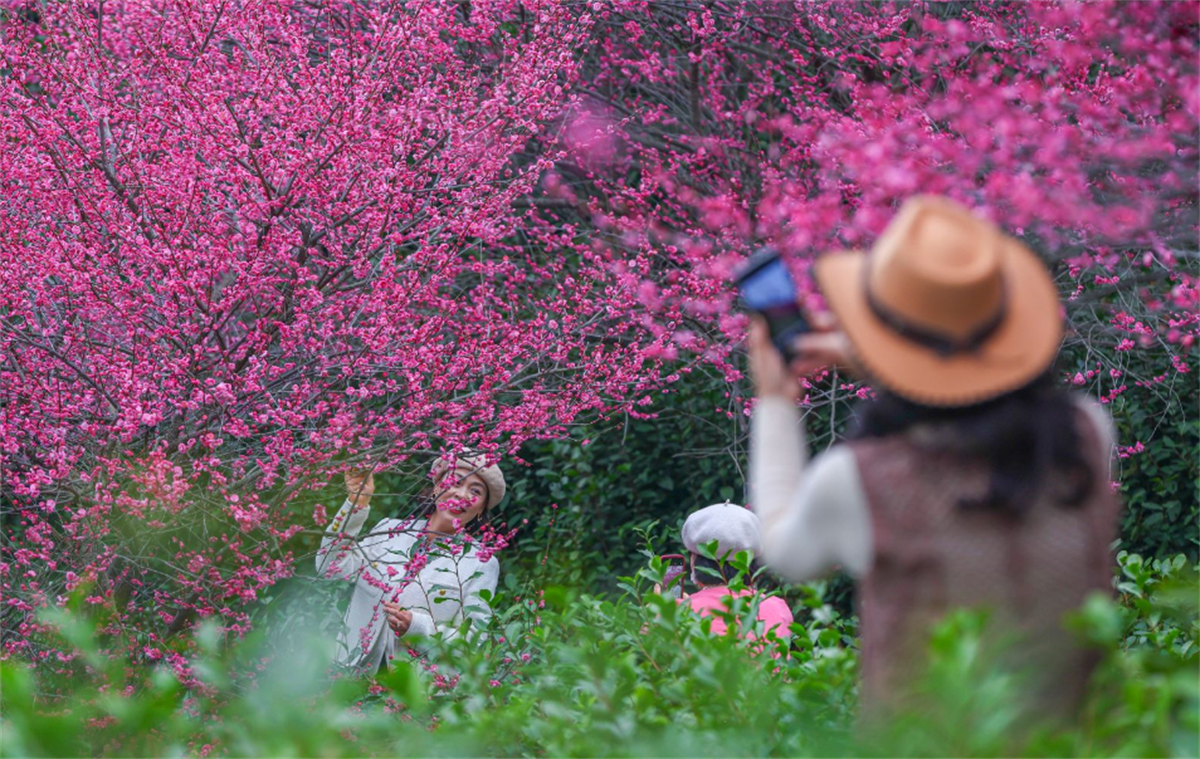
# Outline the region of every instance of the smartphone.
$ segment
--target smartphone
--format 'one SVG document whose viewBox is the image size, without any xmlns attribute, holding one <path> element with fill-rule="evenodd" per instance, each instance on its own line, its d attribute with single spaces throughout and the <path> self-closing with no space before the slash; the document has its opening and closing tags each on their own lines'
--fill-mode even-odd
<svg viewBox="0 0 1200 759">
<path fill-rule="evenodd" d="M 684 562 L 684 556 L 677 554 L 666 554 L 659 557 L 666 567 L 662 594 L 669 598 L 676 599 L 680 598 L 682 593 Z"/>
<path fill-rule="evenodd" d="M 797 293 L 795 284 L 784 262 L 776 250 L 768 247 L 759 250 L 743 265 L 736 279 L 740 300 L 743 308 L 761 314 L 767 322 L 772 341 L 787 363 L 796 357 L 791 345 L 796 337 L 809 331 L 811 327 L 797 303 Z"/>
</svg>

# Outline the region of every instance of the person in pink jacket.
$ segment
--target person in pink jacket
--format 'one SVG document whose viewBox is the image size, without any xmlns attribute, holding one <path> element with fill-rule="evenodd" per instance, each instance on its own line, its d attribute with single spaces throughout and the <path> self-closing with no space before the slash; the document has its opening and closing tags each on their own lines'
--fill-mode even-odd
<svg viewBox="0 0 1200 759">
<path fill-rule="evenodd" d="M 729 585 L 739 571 L 730 563 L 738 552 L 745 551 L 753 556 L 759 549 L 759 519 L 754 513 L 741 506 L 725 503 L 700 509 L 689 516 L 682 529 L 683 542 L 691 555 L 691 580 L 700 590 L 679 600 L 701 616 L 712 617 L 711 632 L 717 635 L 726 634 L 727 622 L 718 613 L 730 610 L 734 596 L 749 598 L 759 593 L 752 587 L 753 577 L 742 577 L 747 588 L 731 592 Z M 780 639 L 791 638 L 790 626 L 794 621 L 791 609 L 781 597 L 769 596 L 760 599 L 755 629 L 738 632 L 752 641 L 772 635 Z M 716 555 L 724 561 L 715 561 L 702 555 L 700 546 L 717 541 Z"/>
</svg>

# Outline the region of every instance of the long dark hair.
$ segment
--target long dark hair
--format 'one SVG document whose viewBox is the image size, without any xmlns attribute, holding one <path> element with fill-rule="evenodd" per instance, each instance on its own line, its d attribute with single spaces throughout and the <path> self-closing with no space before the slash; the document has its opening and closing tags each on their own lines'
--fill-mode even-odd
<svg viewBox="0 0 1200 759">
<path fill-rule="evenodd" d="M 983 497 L 961 499 L 961 507 L 991 510 L 1013 518 L 1024 516 L 1047 485 L 1055 486 L 1056 503 L 1069 508 L 1081 505 L 1094 488 L 1094 473 L 1085 455 L 1077 422 L 1078 407 L 1047 372 L 1026 386 L 989 401 L 969 407 L 942 408 L 921 405 L 882 390 L 875 400 L 860 407 L 860 420 L 850 439 L 879 438 L 901 434 L 920 424 L 937 428 L 937 434 L 930 436 L 932 449 L 986 464 L 990 472 L 990 487 Z"/>
</svg>

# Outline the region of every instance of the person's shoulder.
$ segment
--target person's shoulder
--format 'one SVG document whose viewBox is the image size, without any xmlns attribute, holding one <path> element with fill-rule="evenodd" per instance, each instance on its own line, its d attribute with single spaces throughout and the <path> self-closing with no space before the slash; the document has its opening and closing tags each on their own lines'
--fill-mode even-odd
<svg viewBox="0 0 1200 759">
<path fill-rule="evenodd" d="M 816 482 L 829 482 L 844 483 L 859 476 L 859 456 L 871 457 L 872 446 L 878 445 L 880 441 L 867 439 L 839 443 L 814 457 L 805 476 Z"/>
<path fill-rule="evenodd" d="M 819 459 L 823 466 L 831 466 L 838 467 L 853 466 L 855 461 L 855 450 L 864 447 L 880 442 L 879 439 L 866 438 L 840 442 L 832 446 L 817 456 L 813 458 L 814 465 Z"/>
<path fill-rule="evenodd" d="M 413 525 L 409 524 L 406 520 L 390 517 L 379 520 L 369 531 L 369 538 L 373 543 L 382 543 L 413 542 Z"/>
</svg>

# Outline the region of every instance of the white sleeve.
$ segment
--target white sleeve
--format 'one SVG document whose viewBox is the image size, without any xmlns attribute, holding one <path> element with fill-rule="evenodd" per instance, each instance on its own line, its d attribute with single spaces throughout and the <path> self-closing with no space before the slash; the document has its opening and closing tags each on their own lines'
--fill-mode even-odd
<svg viewBox="0 0 1200 759">
<path fill-rule="evenodd" d="M 353 502 L 347 499 L 328 526 L 322 538 L 321 546 L 316 555 L 316 569 L 318 576 L 333 579 L 355 579 L 366 563 L 366 557 L 356 538 L 368 518 L 370 507 L 354 508 Z"/>
<path fill-rule="evenodd" d="M 805 441 L 799 413 L 794 404 L 782 398 L 763 398 L 756 405 L 752 419 L 751 486 L 752 503 L 761 520 L 763 554 L 767 564 L 783 578 L 794 581 L 810 579 L 838 565 L 853 575 L 860 576 L 866 572 L 872 560 L 872 539 L 867 505 L 853 452 L 845 446 L 835 446 L 805 466 Z"/>
</svg>

